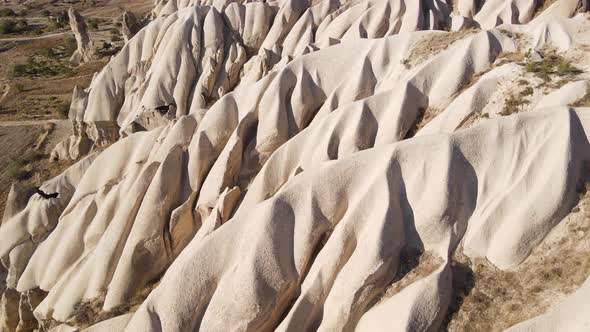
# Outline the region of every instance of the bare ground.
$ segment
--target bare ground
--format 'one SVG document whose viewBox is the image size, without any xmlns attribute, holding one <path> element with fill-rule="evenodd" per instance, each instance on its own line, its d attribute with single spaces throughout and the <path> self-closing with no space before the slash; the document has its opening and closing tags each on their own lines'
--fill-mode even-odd
<svg viewBox="0 0 590 332">
<path fill-rule="evenodd" d="M 550 306 L 559 302 L 578 288 L 590 274 L 590 191 L 590 185 L 586 184 L 580 191 L 580 201 L 572 211 L 532 253 L 522 264 L 512 271 L 501 271 L 484 259 L 470 260 L 460 254 L 454 257 L 453 279 L 454 297 L 447 331 L 501 331 L 518 323 L 545 313 Z M 461 267 L 468 272 L 468 278 L 456 271 L 455 267 Z"/>
</svg>

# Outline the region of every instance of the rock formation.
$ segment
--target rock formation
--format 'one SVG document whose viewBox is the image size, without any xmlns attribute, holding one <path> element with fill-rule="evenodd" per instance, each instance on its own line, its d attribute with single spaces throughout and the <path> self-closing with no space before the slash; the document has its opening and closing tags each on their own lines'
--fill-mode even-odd
<svg viewBox="0 0 590 332">
<path fill-rule="evenodd" d="M 77 12 L 75 8 L 71 7 L 68 10 L 69 21 L 71 29 L 74 34 L 76 41 L 77 45 L 77 49 L 72 55 L 70 61 L 72 64 L 77 65 L 84 62 L 89 62 L 96 58 L 96 53 L 93 47 L 93 43 L 90 39 L 87 26 L 82 16 Z"/>
<path fill-rule="evenodd" d="M 85 109 L 87 100 L 87 91 L 84 90 L 76 86 L 74 89 L 70 106 L 68 117 L 72 124 L 73 131 L 71 136 L 57 145 L 53 150 L 50 156 L 51 160 L 64 160 L 71 159 L 75 160 L 89 153 L 94 146 L 94 143 L 88 136 L 86 125 L 81 118 L 81 112 Z"/>
<path fill-rule="evenodd" d="M 24 204 L 9 200 L 9 214 L 0 227 L 1 286 L 0 319 L 7 326 L 31 323 L 10 308 L 22 306 L 31 308 L 40 328 L 68 331 L 271 331 L 327 330 L 332 331 L 547 330 L 581 331 L 590 325 L 588 289 L 590 270 L 590 67 L 590 14 L 583 12 L 585 1 L 476 0 L 248 1 L 167 1 L 156 1 L 152 21 L 137 33 L 94 79 L 86 90 L 75 89 L 69 118 L 76 124 L 73 136 L 56 148 L 52 157 L 81 159 L 64 173 L 42 185 Z"/>
<path fill-rule="evenodd" d="M 122 34 L 126 43 L 143 27 L 143 23 L 137 18 L 133 12 L 128 11 L 124 11 L 122 17 Z"/>
</svg>

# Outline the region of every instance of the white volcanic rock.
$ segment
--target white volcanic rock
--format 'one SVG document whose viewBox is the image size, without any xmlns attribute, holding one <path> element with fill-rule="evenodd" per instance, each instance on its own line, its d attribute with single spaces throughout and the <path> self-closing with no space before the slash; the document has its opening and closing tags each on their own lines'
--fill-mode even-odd
<svg viewBox="0 0 590 332">
<path fill-rule="evenodd" d="M 436 331 L 444 328 L 454 300 L 454 255 L 486 260 L 502 274 L 519 267 L 569 213 L 577 202 L 580 185 L 588 180 L 590 109 L 581 107 L 588 97 L 590 28 L 589 14 L 578 13 L 585 1 L 558 0 L 538 14 L 539 2 L 528 0 L 452 1 L 382 0 L 353 1 L 168 1 L 156 1 L 152 22 L 138 32 L 94 79 L 88 89 L 75 89 L 69 116 L 75 127 L 73 135 L 54 149 L 52 159 L 76 159 L 100 146 L 112 145 L 83 159 L 28 198 L 27 191 L 16 186 L 0 230 L 0 254 L 3 297 L 44 290 L 33 314 L 42 326 L 93 331 L 210 331 L 389 330 Z M 513 328 L 532 331 L 546 320 L 568 321 L 573 331 L 583 326 L 587 300 L 583 289 L 544 316 Z M 428 272 L 402 284 L 397 276 L 408 276 L 407 251 L 430 258 Z M 557 59 L 546 78 L 530 67 L 547 59 Z M 547 56 L 525 63 L 525 54 L 529 48 Z M 0 307 L 0 323 L 16 324 Z M 390 293 L 391 285 L 402 288 Z"/>
<path fill-rule="evenodd" d="M 88 29 L 83 17 L 82 17 L 73 6 L 68 9 L 68 15 L 71 29 L 74 34 L 77 44 L 77 48 L 70 58 L 70 62 L 75 65 L 85 62 L 89 62 L 96 58 L 95 50 L 94 50 L 92 42 L 88 33 Z"/>
</svg>

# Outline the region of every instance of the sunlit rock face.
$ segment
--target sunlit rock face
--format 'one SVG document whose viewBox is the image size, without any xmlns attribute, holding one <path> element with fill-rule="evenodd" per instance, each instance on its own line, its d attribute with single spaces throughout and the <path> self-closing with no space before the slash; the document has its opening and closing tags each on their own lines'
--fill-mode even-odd
<svg viewBox="0 0 590 332">
<path fill-rule="evenodd" d="M 74 7 L 70 7 L 68 11 L 68 15 L 70 26 L 76 40 L 77 48 L 71 56 L 70 61 L 73 65 L 78 65 L 85 62 L 89 62 L 95 59 L 97 56 L 88 32 L 88 28 L 83 17 L 78 12 Z"/>
<path fill-rule="evenodd" d="M 1 326 L 38 326 L 47 329 L 102 331 L 293 331 L 312 330 L 335 331 L 432 331 L 463 326 L 461 302 L 469 303 L 469 292 L 459 291 L 460 263 L 471 268 L 473 293 L 485 285 L 483 271 L 506 275 L 550 254 L 542 248 L 560 249 L 555 237 L 581 236 L 573 253 L 590 253 L 584 193 L 589 174 L 590 94 L 590 22 L 585 1 L 488 0 L 248 1 L 168 1 L 156 1 L 151 22 L 134 35 L 85 90 L 75 89 L 69 116 L 75 132 L 55 149 L 51 158 L 79 160 L 75 165 L 31 194 L 15 186 L 0 228 Z M 570 281 L 572 293 L 552 294 L 552 302 L 518 314 L 515 322 L 499 322 L 495 329 L 512 327 L 512 331 L 552 331 L 550 321 L 575 332 L 590 324 L 588 283 Z M 581 263 L 574 273 L 590 274 Z"/>
</svg>

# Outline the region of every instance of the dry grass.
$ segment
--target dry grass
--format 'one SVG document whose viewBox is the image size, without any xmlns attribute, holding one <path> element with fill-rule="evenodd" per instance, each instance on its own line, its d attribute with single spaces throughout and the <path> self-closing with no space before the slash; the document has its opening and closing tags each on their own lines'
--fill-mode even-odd
<svg viewBox="0 0 590 332">
<path fill-rule="evenodd" d="M 140 304 L 146 299 L 149 294 L 159 283 L 159 281 L 151 284 L 140 291 L 131 299 L 128 300 L 128 302 L 109 311 L 104 311 L 103 309 L 105 295 L 104 294 L 96 298 L 79 303 L 74 309 L 74 313 L 67 323 L 75 326 L 81 329 L 83 329 L 105 320 L 137 310 Z M 54 322 L 47 321 L 45 325 L 52 325 L 56 323 Z"/>
<path fill-rule="evenodd" d="M 587 183 L 580 191 L 580 201 L 564 221 L 561 230 L 536 248 L 529 257 L 515 271 L 500 271 L 483 259 L 470 260 L 458 253 L 454 258 L 455 263 L 467 267 L 473 271 L 474 281 L 473 288 L 469 286 L 470 281 L 454 283 L 455 293 L 455 311 L 451 310 L 448 327 L 448 331 L 501 331 L 517 323 L 542 314 L 551 306 L 576 290 L 590 274 L 590 246 L 582 240 L 590 237 L 590 195 L 587 191 L 590 187 Z"/>
<path fill-rule="evenodd" d="M 579 100 L 575 102 L 575 103 L 570 106 L 575 107 L 590 107 L 590 87 L 588 87 L 586 92 L 584 96 Z"/>
<path fill-rule="evenodd" d="M 526 86 L 519 94 L 520 97 L 522 98 L 533 95 L 534 91 L 532 87 L 530 86 Z"/>
<path fill-rule="evenodd" d="M 417 116 L 412 126 L 408 131 L 405 138 L 406 139 L 414 137 L 416 133 L 439 114 L 443 111 L 432 107 L 427 108 L 429 109 L 420 108 Z"/>
<path fill-rule="evenodd" d="M 530 103 L 530 101 L 524 97 L 527 95 L 523 95 L 523 92 L 529 93 L 528 89 L 525 89 L 517 96 L 511 93 L 505 101 L 503 109 L 499 114 L 505 116 L 524 111 L 524 106 Z M 532 91 L 530 91 L 530 94 L 532 94 Z"/>
<path fill-rule="evenodd" d="M 496 58 L 496 62 L 494 63 L 495 67 L 498 67 L 508 63 L 521 63 L 525 60 L 525 56 L 526 55 L 521 52 L 500 52 Z"/>
<path fill-rule="evenodd" d="M 400 255 L 400 261 L 397 273 L 392 282 L 386 289 L 384 293 L 378 302 L 380 302 L 392 297 L 400 292 L 408 286 L 416 281 L 421 279 L 433 273 L 444 261 L 439 257 L 429 252 L 425 252 L 423 253 L 415 249 L 403 249 Z"/>
<path fill-rule="evenodd" d="M 461 122 L 457 129 L 464 129 L 469 128 L 481 121 L 484 120 L 489 119 L 489 114 L 487 113 L 480 113 L 472 112 L 468 117 Z"/>
<path fill-rule="evenodd" d="M 14 47 L 4 52 L 0 52 L 0 86 L 9 86 L 8 91 L 2 99 L 0 106 L 0 121 L 31 120 L 37 120 L 61 118 L 64 105 L 69 105 L 73 88 L 77 86 L 85 87 L 89 85 L 94 73 L 102 68 L 106 62 L 106 59 L 71 69 L 67 63 L 67 56 L 63 53 L 66 47 L 63 36 L 58 37 L 19 43 Z"/>
<path fill-rule="evenodd" d="M 478 31 L 474 29 L 469 29 L 456 32 L 432 33 L 424 36 L 413 45 L 406 59 L 401 61 L 411 67 L 415 66 L 423 62 L 427 59 L 448 48 L 453 43 L 466 37 Z"/>
<path fill-rule="evenodd" d="M 513 31 L 506 29 L 501 28 L 498 30 L 507 36 L 512 39 L 512 40 L 516 45 L 519 50 L 524 47 L 527 43 L 527 38 L 525 34 L 519 32 Z"/>
<path fill-rule="evenodd" d="M 550 81 L 553 76 L 567 77 L 571 78 L 583 72 L 574 66 L 571 61 L 562 56 L 557 54 L 558 53 L 551 52 L 544 57 L 541 61 L 527 63 L 525 67 L 526 71 L 534 74 L 546 82 Z"/>
<path fill-rule="evenodd" d="M 32 127 L 0 127 L 0 154 L 4 157 L 0 159 L 0 216 L 4 214 L 4 209 L 8 193 L 12 182 L 18 170 L 12 170 L 15 166 L 13 160 L 17 159 L 34 146 L 37 137 L 43 133 L 42 129 L 38 127 Z"/>
<path fill-rule="evenodd" d="M 30 187 L 38 187 L 44 182 L 62 173 L 75 162 L 67 161 L 51 162 L 48 155 L 44 151 L 46 147 L 49 135 L 53 130 L 53 126 L 46 126 L 38 125 L 36 126 L 0 127 L 0 136 L 2 139 L 0 146 L 0 152 L 6 157 L 0 160 L 0 216 L 3 215 L 10 186 L 13 181 L 18 181 Z"/>
<path fill-rule="evenodd" d="M 534 12 L 533 16 L 536 17 L 539 15 L 550 6 L 557 1 L 555 0 L 546 0 L 542 1 L 538 1 L 537 6 L 537 7 Z"/>
</svg>

